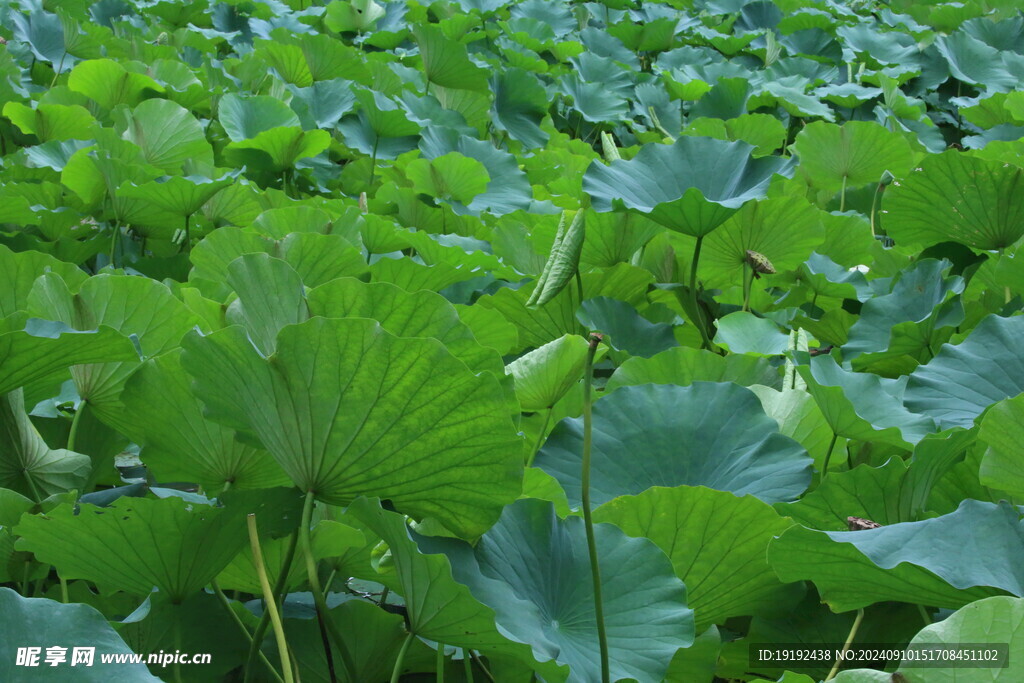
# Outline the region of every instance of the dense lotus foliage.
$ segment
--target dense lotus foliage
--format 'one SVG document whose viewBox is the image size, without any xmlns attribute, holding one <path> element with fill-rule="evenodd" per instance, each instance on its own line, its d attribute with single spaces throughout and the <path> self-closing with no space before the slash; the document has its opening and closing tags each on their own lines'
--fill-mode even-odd
<svg viewBox="0 0 1024 683">
<path fill-rule="evenodd" d="M 1024 680 L 1024 255 L 1024 17 L 1016 0 L 662 0 L 436 0 L 0 0 L 0 681 L 114 681 L 640 681 L 918 682 Z M 1010 669 L 914 668 L 909 662 L 756 664 L 747 657 L 752 644 L 838 645 L 878 643 L 900 652 L 915 643 L 1009 645 Z M 17 662 L 18 648 L 95 646 L 94 667 Z M 206 665 L 101 664 L 99 653 L 209 652 Z M 608 647 L 602 667 L 599 607 Z"/>
</svg>

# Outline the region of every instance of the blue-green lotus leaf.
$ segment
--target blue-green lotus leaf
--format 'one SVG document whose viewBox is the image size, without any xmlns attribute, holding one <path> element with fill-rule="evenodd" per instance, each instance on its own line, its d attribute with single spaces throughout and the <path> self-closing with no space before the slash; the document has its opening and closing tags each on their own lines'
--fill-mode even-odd
<svg viewBox="0 0 1024 683">
<path fill-rule="evenodd" d="M 683 136 L 672 145 L 645 145 L 631 161 L 617 160 L 608 165 L 594 161 L 584 176 L 583 185 L 597 211 L 627 210 L 643 214 L 667 228 L 695 236 L 705 235 L 726 220 L 747 201 L 764 197 L 772 177 L 777 174 L 792 176 L 795 160 L 772 157 L 753 158 L 754 147 L 746 143 Z"/>
<path fill-rule="evenodd" d="M 599 505 L 622 495 L 636 495 L 653 486 L 703 486 L 740 495 L 751 494 L 769 503 L 796 499 L 809 486 L 811 474 L 811 460 L 803 446 L 779 433 L 778 423 L 766 415 L 759 400 L 751 390 L 729 383 L 696 382 L 686 387 L 653 384 L 621 387 L 594 404 L 591 497 Z M 582 418 L 569 418 L 558 424 L 537 456 L 535 464 L 556 478 L 564 487 L 572 505 L 579 506 L 583 427 Z"/>
</svg>

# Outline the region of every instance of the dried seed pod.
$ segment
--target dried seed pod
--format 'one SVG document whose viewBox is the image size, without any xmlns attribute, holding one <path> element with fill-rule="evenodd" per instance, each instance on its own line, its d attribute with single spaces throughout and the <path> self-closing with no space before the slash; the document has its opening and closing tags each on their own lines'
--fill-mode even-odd
<svg viewBox="0 0 1024 683">
<path fill-rule="evenodd" d="M 750 265 L 754 272 L 754 277 L 759 278 L 761 274 L 775 274 L 776 271 L 773 265 L 767 257 L 760 253 L 752 250 L 746 250 L 746 263 Z"/>
</svg>

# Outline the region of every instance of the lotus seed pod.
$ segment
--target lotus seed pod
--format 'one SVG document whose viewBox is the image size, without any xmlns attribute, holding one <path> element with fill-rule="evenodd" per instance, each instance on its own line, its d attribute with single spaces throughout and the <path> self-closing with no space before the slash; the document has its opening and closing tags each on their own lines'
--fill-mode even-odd
<svg viewBox="0 0 1024 683">
<path fill-rule="evenodd" d="M 752 250 L 746 250 L 746 262 L 751 266 L 754 271 L 755 275 L 762 274 L 775 274 L 776 270 L 773 265 L 767 257 L 760 253 Z"/>
</svg>

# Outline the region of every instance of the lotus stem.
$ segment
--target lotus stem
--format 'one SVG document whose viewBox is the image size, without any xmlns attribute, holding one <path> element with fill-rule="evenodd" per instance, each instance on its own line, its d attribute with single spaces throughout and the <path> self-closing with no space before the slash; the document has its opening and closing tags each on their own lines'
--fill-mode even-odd
<svg viewBox="0 0 1024 683">
<path fill-rule="evenodd" d="M 83 414 L 87 405 L 86 401 L 82 400 L 79 407 L 76 410 L 73 417 L 67 441 L 66 449 L 69 451 L 75 451 L 77 433 L 82 414 Z"/>
<path fill-rule="evenodd" d="M 249 683 L 257 657 L 262 655 L 260 648 L 263 638 L 270 623 L 270 611 L 265 609 L 260 621 L 255 629 L 245 669 L 244 683 Z M 272 593 L 272 600 L 285 592 L 288 578 L 295 554 L 299 532 L 297 528 L 290 538 L 281 571 L 275 583 Z"/>
<path fill-rule="evenodd" d="M 251 643 L 253 639 L 247 628 L 239 618 L 232 608 L 229 600 L 217 583 L 215 579 L 211 581 L 211 587 L 220 602 L 227 612 L 230 618 L 240 630 L 245 638 Z M 284 679 L 280 676 L 273 666 L 262 652 L 258 650 L 260 659 L 276 682 L 283 683 Z"/>
<path fill-rule="evenodd" d="M 546 433 L 552 416 L 553 406 L 549 406 L 545 411 L 545 416 L 533 448 L 527 460 L 526 466 L 531 466 L 540 448 L 544 442 Z"/>
<path fill-rule="evenodd" d="M 358 679 L 354 662 L 342 637 L 329 617 L 327 604 L 317 573 L 317 565 L 312 552 L 310 535 L 314 498 L 314 492 L 308 491 L 306 497 L 299 532 L 299 542 L 306 564 L 308 579 L 313 597 L 324 643 L 326 656 L 332 683 L 337 681 L 333 666 L 333 659 L 330 649 L 332 643 L 339 650 L 350 681 L 354 681 Z"/>
<path fill-rule="evenodd" d="M 444 683 L 445 667 L 445 663 L 446 659 L 444 654 L 445 648 L 444 644 L 440 642 L 437 642 L 437 652 L 435 670 L 436 683 Z"/>
<path fill-rule="evenodd" d="M 839 208 L 840 212 L 845 211 L 845 207 L 847 184 L 847 176 L 844 174 L 842 178 L 842 183 L 840 201 L 840 206 Z"/>
<path fill-rule="evenodd" d="M 473 683 L 474 680 L 472 670 L 472 661 L 470 657 L 468 649 L 462 648 L 464 667 L 465 676 L 468 683 Z"/>
<path fill-rule="evenodd" d="M 830 680 L 836 676 L 840 668 L 846 654 L 849 650 L 853 641 L 862 622 L 865 613 L 863 608 L 858 610 L 857 615 L 852 625 L 845 642 L 840 655 L 837 659 L 829 673 L 824 680 L 826 681 Z"/>
<path fill-rule="evenodd" d="M 248 530 L 254 563 L 266 604 L 266 610 L 270 613 L 280 657 L 284 679 L 285 683 L 292 683 L 293 679 L 289 652 L 282 623 L 266 572 L 261 550 L 255 514 L 249 513 L 247 517 Z"/>
<path fill-rule="evenodd" d="M 702 348 L 709 350 L 711 349 L 711 342 L 709 336 L 708 331 L 705 327 L 705 322 L 698 301 L 698 296 L 696 287 L 697 283 L 697 274 L 698 266 L 702 245 L 703 235 L 697 237 L 690 266 L 689 294 L 692 309 L 693 321 L 697 327 L 702 339 Z"/>
<path fill-rule="evenodd" d="M 826 453 L 821 473 L 821 479 L 823 480 L 827 475 L 828 467 L 838 436 L 834 431 Z"/>
<path fill-rule="evenodd" d="M 591 509 L 590 486 L 592 440 L 592 388 L 593 364 L 597 348 L 601 340 L 601 335 L 591 333 L 584 375 L 584 402 L 583 411 L 584 425 L 581 484 L 582 488 L 582 505 L 592 577 L 596 619 L 601 662 L 602 683 L 610 683 L 609 654 L 604 619 L 601 577 Z"/>
</svg>

